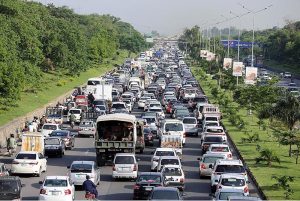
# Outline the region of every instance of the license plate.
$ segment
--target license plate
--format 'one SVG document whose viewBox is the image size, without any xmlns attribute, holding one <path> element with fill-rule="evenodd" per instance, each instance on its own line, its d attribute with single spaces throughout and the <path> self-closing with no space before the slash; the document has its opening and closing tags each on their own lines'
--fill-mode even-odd
<svg viewBox="0 0 300 201">
<path fill-rule="evenodd" d="M 58 196 L 59 194 L 60 196 L 60 192 L 58 191 L 52 191 L 52 195 Z"/>
<path fill-rule="evenodd" d="M 145 190 L 148 191 L 152 191 L 152 187 L 146 187 Z"/>
<path fill-rule="evenodd" d="M 87 176 L 84 174 L 76 174 L 75 177 L 77 178 L 81 178 Z"/>
</svg>

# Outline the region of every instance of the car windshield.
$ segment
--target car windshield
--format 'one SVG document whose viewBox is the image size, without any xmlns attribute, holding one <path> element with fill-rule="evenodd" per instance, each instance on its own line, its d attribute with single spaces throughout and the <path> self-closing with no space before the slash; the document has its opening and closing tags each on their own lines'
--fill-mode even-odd
<svg viewBox="0 0 300 201">
<path fill-rule="evenodd" d="M 44 142 L 45 144 L 46 145 L 60 145 L 60 143 L 59 139 L 51 138 L 47 139 L 46 138 Z"/>
<path fill-rule="evenodd" d="M 163 175 L 168 176 L 181 176 L 182 174 L 182 172 L 180 168 L 170 167 L 166 167 L 168 168 L 164 168 L 163 171 Z"/>
<path fill-rule="evenodd" d="M 245 185 L 245 181 L 244 179 L 232 178 L 223 178 L 221 182 L 222 185 L 224 186 L 239 187 L 243 186 Z"/>
<path fill-rule="evenodd" d="M 56 130 L 57 128 L 57 126 L 55 125 L 44 125 L 43 128 L 45 130 Z"/>
<path fill-rule="evenodd" d="M 3 193 L 17 193 L 19 190 L 18 183 L 17 181 L 9 180 L 2 180 L 1 178 L 0 183 L 0 192 Z"/>
<path fill-rule="evenodd" d="M 204 138 L 204 142 L 223 142 L 223 141 L 222 137 L 219 137 L 215 136 L 217 137 L 213 137 L 209 136 L 211 137 L 206 137 Z"/>
<path fill-rule="evenodd" d="M 205 126 L 219 126 L 218 122 L 206 122 Z"/>
<path fill-rule="evenodd" d="M 211 151 L 214 152 L 229 152 L 229 147 L 211 147 Z"/>
<path fill-rule="evenodd" d="M 46 179 L 44 183 L 44 186 L 49 187 L 67 187 L 67 180 L 63 179 Z"/>
<path fill-rule="evenodd" d="M 115 96 L 119 94 L 115 91 L 113 91 L 112 94 L 113 95 Z"/>
<path fill-rule="evenodd" d="M 184 124 L 196 124 L 196 119 L 194 118 L 184 118 L 183 121 Z"/>
<path fill-rule="evenodd" d="M 114 163 L 117 164 L 134 164 L 134 158 L 131 156 L 117 156 Z"/>
<path fill-rule="evenodd" d="M 113 103 L 112 108 L 119 109 L 125 109 L 126 108 L 124 104 L 114 104 Z"/>
<path fill-rule="evenodd" d="M 218 121 L 218 118 L 216 117 L 206 117 L 205 120 L 208 121 Z"/>
<path fill-rule="evenodd" d="M 224 133 L 224 130 L 222 129 L 209 128 L 205 130 L 207 131 L 205 132 L 212 133 Z"/>
<path fill-rule="evenodd" d="M 227 200 L 229 196 L 243 196 L 245 195 L 241 192 L 221 192 L 219 195 L 219 200 Z"/>
<path fill-rule="evenodd" d="M 179 165 L 179 160 L 177 159 L 162 159 L 161 161 L 161 165 Z"/>
<path fill-rule="evenodd" d="M 167 123 L 165 126 L 165 131 L 183 131 L 183 124 L 179 123 Z"/>
<path fill-rule="evenodd" d="M 79 126 L 82 127 L 93 127 L 93 123 L 91 122 L 81 122 Z"/>
<path fill-rule="evenodd" d="M 173 190 L 172 191 L 166 190 L 157 190 L 159 191 L 154 191 L 152 194 L 152 198 L 150 199 L 155 200 L 179 200 L 179 197 L 177 191 Z"/>
<path fill-rule="evenodd" d="M 239 165 L 218 165 L 216 169 L 216 172 L 223 173 L 245 173 L 245 170 L 243 166 Z"/>
<path fill-rule="evenodd" d="M 105 106 L 101 105 L 95 107 L 98 108 L 100 110 L 106 110 Z"/>
<path fill-rule="evenodd" d="M 86 173 L 91 173 L 92 171 L 92 167 L 94 167 L 90 164 L 73 164 L 71 167 L 71 173 L 81 172 Z"/>
<path fill-rule="evenodd" d="M 219 159 L 223 159 L 223 157 L 218 157 L 208 156 L 203 158 L 203 163 L 215 163 L 215 161 Z"/>
<path fill-rule="evenodd" d="M 147 123 L 154 123 L 155 122 L 155 118 L 154 118 L 148 117 L 150 118 L 143 118 L 146 119 Z"/>
<path fill-rule="evenodd" d="M 160 183 L 161 181 L 161 176 L 159 175 L 140 175 L 137 180 L 137 182 L 151 182 Z"/>
<path fill-rule="evenodd" d="M 155 155 L 158 156 L 174 156 L 175 155 L 174 152 L 170 151 L 157 151 Z"/>
<path fill-rule="evenodd" d="M 36 154 L 19 153 L 16 157 L 16 159 L 22 159 L 35 160 L 36 158 Z"/>
<path fill-rule="evenodd" d="M 81 113 L 80 110 L 70 110 L 69 113 L 72 114 L 80 114 Z"/>
<path fill-rule="evenodd" d="M 51 135 L 52 136 L 56 136 L 63 137 L 68 136 L 68 132 L 62 132 L 54 131 L 56 132 L 52 132 Z"/>
</svg>

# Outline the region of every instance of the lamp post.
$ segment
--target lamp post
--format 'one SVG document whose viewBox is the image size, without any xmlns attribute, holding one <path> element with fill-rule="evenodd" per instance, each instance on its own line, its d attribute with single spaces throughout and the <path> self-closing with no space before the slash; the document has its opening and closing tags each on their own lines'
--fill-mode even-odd
<svg viewBox="0 0 300 201">
<path fill-rule="evenodd" d="M 230 44 L 229 39 L 230 41 L 230 33 L 231 35 L 230 30 L 230 25 L 228 22 L 228 29 L 229 27 L 228 36 L 227 51 L 227 58 L 229 58 Z M 226 19 L 226 21 L 227 21 L 231 20 L 223 15 L 221 15 L 222 17 Z"/>
<path fill-rule="evenodd" d="M 259 13 L 266 10 L 274 5 L 272 5 L 272 4 L 262 9 L 255 11 L 251 10 L 247 8 L 243 5 L 242 4 L 238 4 L 241 6 L 250 13 L 252 13 L 252 41 L 251 56 L 251 67 L 255 66 L 254 65 L 254 39 L 255 41 L 254 37 L 255 33 L 254 28 L 254 20 L 255 14 Z"/>
</svg>

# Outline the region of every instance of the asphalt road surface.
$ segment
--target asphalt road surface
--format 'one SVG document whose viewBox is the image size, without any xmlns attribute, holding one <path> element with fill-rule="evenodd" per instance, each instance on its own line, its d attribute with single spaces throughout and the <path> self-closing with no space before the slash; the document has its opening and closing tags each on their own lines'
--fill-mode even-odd
<svg viewBox="0 0 300 201">
<path fill-rule="evenodd" d="M 37 200 L 38 198 L 40 185 L 39 182 L 47 175 L 66 175 L 68 171 L 67 166 L 71 164 L 75 160 L 95 160 L 94 138 L 76 138 L 75 147 L 71 150 L 66 151 L 64 158 L 48 158 L 47 172 L 42 174 L 41 177 L 25 176 L 21 175 L 21 179 L 25 186 L 22 190 L 22 194 L 23 200 Z M 200 138 L 192 137 L 188 137 L 183 152 L 183 156 L 182 163 L 186 178 L 185 183 L 186 187 L 184 200 L 207 200 L 212 198 L 209 196 L 210 190 L 210 178 L 200 179 L 198 169 L 199 165 L 197 158 L 201 156 L 200 143 Z M 101 167 L 101 181 L 99 186 L 98 184 L 99 200 L 131 200 L 133 196 L 133 189 L 134 181 L 127 180 L 115 181 L 112 180 L 112 166 Z M 158 143 L 158 142 L 152 147 L 148 147 L 145 149 L 143 154 L 137 154 L 137 158 L 139 158 L 139 171 L 150 171 L 151 152 L 154 150 Z M 84 200 L 84 192 L 81 188 L 76 188 L 75 200 Z M 254 187 L 250 183 L 250 194 L 254 196 L 258 196 Z M 12 158 L 0 158 L 0 161 L 10 165 Z M 132 114 L 139 116 L 142 111 L 137 109 L 135 108 Z"/>
</svg>

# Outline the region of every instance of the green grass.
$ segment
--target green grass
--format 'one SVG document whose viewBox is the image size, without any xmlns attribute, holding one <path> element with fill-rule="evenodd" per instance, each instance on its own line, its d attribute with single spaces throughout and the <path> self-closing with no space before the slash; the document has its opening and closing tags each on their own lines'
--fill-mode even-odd
<svg viewBox="0 0 300 201">
<path fill-rule="evenodd" d="M 273 60 L 269 60 L 271 61 L 264 61 L 264 65 L 271 67 L 273 69 L 284 71 L 287 71 L 292 73 L 293 74 L 300 75 L 300 70 L 299 66 L 295 65 L 288 64 L 282 63 L 277 62 Z"/>
<path fill-rule="evenodd" d="M 41 82 L 43 86 L 43 90 L 39 91 L 36 93 L 27 93 L 23 92 L 21 95 L 21 99 L 16 102 L 19 107 L 11 108 L 6 111 L 0 111 L 0 126 L 3 125 L 16 118 L 24 115 L 36 109 L 41 107 L 50 102 L 56 98 L 71 90 L 75 87 L 84 84 L 88 78 L 99 76 L 112 69 L 115 64 L 123 64 L 124 60 L 128 55 L 127 51 L 122 51 L 118 57 L 118 58 L 114 60 L 110 59 L 105 60 L 102 64 L 94 66 L 86 71 L 81 73 L 79 77 L 72 77 L 64 75 L 60 75 L 56 73 L 44 73 Z"/>
<path fill-rule="evenodd" d="M 238 112 L 246 123 L 245 129 L 242 131 L 239 130 L 229 122 L 227 117 L 225 115 L 222 121 L 228 131 L 229 134 L 238 148 L 239 150 L 263 191 L 269 200 L 285 200 L 283 190 L 279 189 L 275 189 L 271 186 L 275 183 L 275 180 L 271 180 L 272 175 L 281 176 L 286 175 L 295 177 L 294 181 L 291 185 L 294 193 L 289 199 L 300 200 L 300 164 L 295 164 L 295 159 L 293 156 L 292 158 L 288 157 L 288 146 L 279 145 L 272 136 L 272 132 L 269 127 L 265 130 L 260 129 L 257 123 L 258 119 L 255 114 L 251 115 L 248 115 L 247 110 L 241 107 Z M 256 144 L 258 144 L 263 148 L 269 148 L 273 150 L 280 158 L 281 162 L 280 164 L 274 163 L 272 167 L 270 168 L 263 164 L 255 164 L 255 158 L 260 155 L 256 149 Z M 217 86 L 216 80 L 207 79 L 207 81 L 205 81 L 198 76 L 196 76 L 203 89 L 211 102 L 216 102 L 211 94 L 211 90 L 212 86 Z M 247 131 L 251 134 L 258 133 L 260 138 L 260 142 L 256 143 L 242 143 L 241 140 L 242 137 L 246 137 L 245 131 Z M 232 103 L 232 107 L 238 107 L 238 103 Z M 226 91 L 225 93 L 231 93 Z"/>
</svg>

